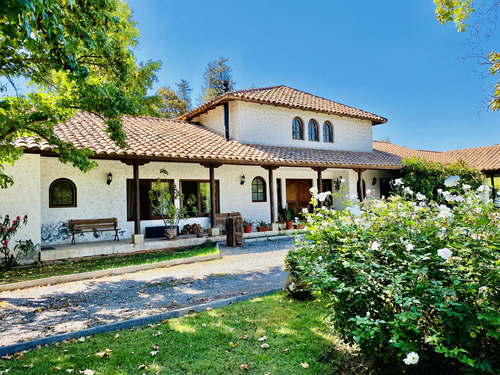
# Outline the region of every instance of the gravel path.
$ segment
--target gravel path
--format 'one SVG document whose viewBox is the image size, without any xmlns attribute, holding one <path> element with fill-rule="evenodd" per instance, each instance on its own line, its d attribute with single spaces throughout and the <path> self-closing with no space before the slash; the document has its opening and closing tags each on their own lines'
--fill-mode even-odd
<svg viewBox="0 0 500 375">
<path fill-rule="evenodd" d="M 212 261 L 144 271 L 122 275 L 11 291 L 0 292 L 0 347 L 21 342 L 128 319 L 146 316 L 170 310 L 283 286 L 285 278 L 284 259 L 294 240 L 286 239 L 246 242 L 243 247 L 235 248 L 220 246 L 224 259 Z"/>
</svg>

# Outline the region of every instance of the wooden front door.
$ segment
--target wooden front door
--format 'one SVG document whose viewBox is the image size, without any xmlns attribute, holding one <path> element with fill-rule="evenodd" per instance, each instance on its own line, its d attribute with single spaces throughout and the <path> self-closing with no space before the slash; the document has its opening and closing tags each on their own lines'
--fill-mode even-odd
<svg viewBox="0 0 500 375">
<path fill-rule="evenodd" d="M 303 208 L 309 208 L 309 204 L 311 197 L 309 190 L 312 185 L 312 180 L 302 179 L 286 179 L 286 195 L 287 205 L 288 209 L 293 209 L 297 217 L 301 213 Z"/>
</svg>

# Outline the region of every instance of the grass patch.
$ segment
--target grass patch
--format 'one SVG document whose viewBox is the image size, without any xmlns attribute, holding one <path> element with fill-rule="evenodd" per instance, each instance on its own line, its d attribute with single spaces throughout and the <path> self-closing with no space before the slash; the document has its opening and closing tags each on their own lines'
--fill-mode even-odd
<svg viewBox="0 0 500 375">
<path fill-rule="evenodd" d="M 0 360 L 0 372 L 10 368 L 10 373 L 37 374 L 68 374 L 71 369 L 75 375 L 87 369 L 94 371 L 95 375 L 108 374 L 207 374 L 287 374 L 362 374 L 366 368 L 352 351 L 339 346 L 337 341 L 323 322 L 326 310 L 314 303 L 291 301 L 288 296 L 277 293 L 269 296 L 235 304 L 221 309 L 194 314 L 186 317 L 165 321 L 159 324 L 86 337 L 84 343 L 78 340 L 49 346 L 20 354 L 9 360 Z M 270 346 L 266 349 L 260 348 L 265 342 Z M 246 365 L 249 369 L 241 369 L 240 365 Z M 265 341 L 258 341 L 264 336 L 268 336 Z"/>
<path fill-rule="evenodd" d="M 96 258 L 72 261 L 70 260 L 49 264 L 31 266 L 27 268 L 14 269 L 0 273 L 0 284 L 5 284 L 49 277 L 102 270 L 136 265 L 147 264 L 183 258 L 193 257 L 213 254 L 217 252 L 217 248 L 216 244 L 205 244 L 197 246 L 184 248 L 163 250 L 152 252 L 139 253 L 139 254 L 105 256 Z"/>
</svg>

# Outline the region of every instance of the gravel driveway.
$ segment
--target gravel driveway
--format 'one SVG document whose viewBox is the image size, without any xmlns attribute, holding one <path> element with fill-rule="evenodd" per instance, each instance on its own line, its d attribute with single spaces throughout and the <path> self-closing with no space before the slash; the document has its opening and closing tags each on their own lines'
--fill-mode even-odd
<svg viewBox="0 0 500 375">
<path fill-rule="evenodd" d="M 150 315 L 166 311 L 236 296 L 242 294 L 256 292 L 283 286 L 285 281 L 284 262 L 288 249 L 293 243 L 293 238 L 246 242 L 243 247 L 235 248 L 220 246 L 223 259 L 138 272 L 123 275 L 10 291 L 0 292 L 0 346 L 8 345 L 118 321 Z"/>
</svg>

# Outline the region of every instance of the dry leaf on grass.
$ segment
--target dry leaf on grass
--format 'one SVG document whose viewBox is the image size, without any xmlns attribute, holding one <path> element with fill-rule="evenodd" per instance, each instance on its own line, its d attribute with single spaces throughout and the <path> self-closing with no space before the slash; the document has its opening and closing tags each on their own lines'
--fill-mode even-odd
<svg viewBox="0 0 500 375">
<path fill-rule="evenodd" d="M 243 340 L 247 340 L 248 339 L 248 335 L 243 335 L 242 338 Z"/>
<path fill-rule="evenodd" d="M 261 345 L 260 345 L 262 349 L 266 349 L 269 348 L 269 344 L 265 343 Z"/>
<path fill-rule="evenodd" d="M 240 344 L 238 342 L 236 343 L 231 342 L 228 344 L 232 347 L 236 347 Z"/>
<path fill-rule="evenodd" d="M 283 351 L 283 353 L 288 354 L 290 350 L 289 348 L 285 348 Z"/>
<path fill-rule="evenodd" d="M 309 364 L 306 362 L 302 363 L 300 363 L 303 368 L 305 369 L 309 368 Z"/>
<path fill-rule="evenodd" d="M 248 365 L 244 364 L 241 364 L 240 367 L 240 369 L 244 370 L 248 370 L 250 369 Z"/>
<path fill-rule="evenodd" d="M 147 368 L 148 367 L 144 364 L 141 364 L 138 368 L 139 370 L 143 370 Z"/>
<path fill-rule="evenodd" d="M 257 340 L 260 342 L 267 341 L 267 336 L 263 336 Z"/>
</svg>

